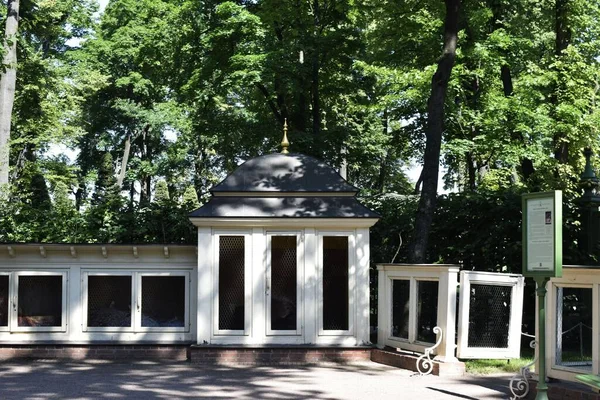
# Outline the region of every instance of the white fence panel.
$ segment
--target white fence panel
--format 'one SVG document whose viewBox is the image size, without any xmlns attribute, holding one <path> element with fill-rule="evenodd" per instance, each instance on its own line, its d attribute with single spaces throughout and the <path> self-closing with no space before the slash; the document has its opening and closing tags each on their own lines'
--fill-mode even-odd
<svg viewBox="0 0 600 400">
<path fill-rule="evenodd" d="M 499 359 L 518 358 L 520 354 L 521 329 L 523 302 L 524 277 L 518 274 L 514 274 L 468 271 L 461 271 L 460 279 L 458 338 L 458 358 L 494 358 Z"/>
</svg>

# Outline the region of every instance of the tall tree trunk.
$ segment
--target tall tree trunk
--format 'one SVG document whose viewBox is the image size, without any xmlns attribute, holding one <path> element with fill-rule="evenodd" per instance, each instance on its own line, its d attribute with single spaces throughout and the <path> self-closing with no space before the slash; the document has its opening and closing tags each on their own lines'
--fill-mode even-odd
<svg viewBox="0 0 600 400">
<path fill-rule="evenodd" d="M 319 73 L 320 66 L 319 59 L 320 52 L 319 45 L 319 38 L 320 15 L 319 0 L 313 0 L 314 26 L 314 46 L 312 60 L 312 110 L 313 134 L 318 135 L 320 132 L 321 125 L 320 116 L 320 112 Z"/>
<path fill-rule="evenodd" d="M 446 14 L 444 25 L 444 42 L 442 55 L 438 62 L 437 69 L 432 79 L 431 94 L 428 103 L 428 119 L 426 131 L 426 144 L 422 177 L 423 184 L 415 222 L 415 233 L 410 247 L 409 256 L 410 262 L 417 263 L 425 262 L 430 230 L 437 199 L 437 187 L 439 171 L 440 152 L 444 123 L 444 105 L 448 84 L 455 61 L 458 36 L 458 24 L 460 5 L 460 0 L 445 0 Z"/>
<path fill-rule="evenodd" d="M 558 58 L 562 57 L 564 52 L 570 44 L 572 34 L 568 19 L 568 14 L 569 0 L 557 0 L 555 8 L 555 56 Z M 559 163 L 564 164 L 568 162 L 569 154 L 569 144 L 563 132 L 557 131 L 554 135 L 554 154 Z M 557 76 L 557 86 L 551 98 L 554 107 L 558 107 L 560 100 L 557 93 L 561 90 L 560 76 Z M 562 73 L 560 70 L 558 74 Z"/>
<path fill-rule="evenodd" d="M 14 102 L 16 79 L 17 55 L 16 45 L 17 41 L 19 6 L 19 0 L 8 0 L 7 7 L 7 15 L 3 48 L 4 52 L 3 63 L 4 72 L 0 79 L 0 185 L 9 183 L 9 160 L 10 150 L 9 146 L 10 138 L 12 112 Z"/>
</svg>

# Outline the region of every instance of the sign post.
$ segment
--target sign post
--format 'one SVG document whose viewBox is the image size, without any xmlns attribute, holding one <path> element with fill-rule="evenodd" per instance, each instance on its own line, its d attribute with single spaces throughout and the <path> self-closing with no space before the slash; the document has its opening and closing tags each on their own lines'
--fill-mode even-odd
<svg viewBox="0 0 600 400">
<path fill-rule="evenodd" d="M 539 377 L 536 400 L 547 400 L 546 368 L 545 345 L 545 309 L 546 285 L 550 277 L 562 277 L 562 191 L 557 191 L 550 192 L 523 194 L 522 199 L 523 222 L 522 226 L 523 236 L 523 276 L 535 278 L 537 286 L 536 292 L 538 297 L 538 333 L 537 344 L 539 369 L 538 373 Z"/>
</svg>

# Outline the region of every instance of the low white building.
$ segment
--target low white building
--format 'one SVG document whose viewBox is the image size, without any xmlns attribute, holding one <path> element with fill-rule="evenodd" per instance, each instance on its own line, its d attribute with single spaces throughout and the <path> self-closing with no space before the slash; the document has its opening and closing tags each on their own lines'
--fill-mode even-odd
<svg viewBox="0 0 600 400">
<path fill-rule="evenodd" d="M 117 344 L 141 343 L 253 344 L 257 345 L 282 344 L 360 345 L 369 343 L 369 229 L 378 219 L 378 215 L 360 204 L 355 197 L 358 191 L 329 166 L 313 158 L 297 154 L 270 154 L 247 161 L 212 190 L 213 198 L 189 216 L 198 229 L 198 246 L 160 245 L 3 244 L 0 249 L 0 344 L 23 343 Z"/>
</svg>

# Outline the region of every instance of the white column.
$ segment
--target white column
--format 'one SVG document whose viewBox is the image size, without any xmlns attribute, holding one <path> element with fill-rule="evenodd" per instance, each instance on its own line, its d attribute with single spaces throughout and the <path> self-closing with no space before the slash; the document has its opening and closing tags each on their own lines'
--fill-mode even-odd
<svg viewBox="0 0 600 400">
<path fill-rule="evenodd" d="M 68 276 L 68 280 L 67 315 L 68 326 L 67 329 L 69 340 L 74 341 L 78 341 L 82 340 L 83 332 L 83 320 L 82 297 L 82 289 L 83 285 L 81 272 L 81 268 L 78 266 L 73 266 L 69 269 Z"/>
<path fill-rule="evenodd" d="M 213 254 L 214 254 L 211 244 L 212 241 L 211 228 L 201 227 L 198 230 L 198 241 L 197 294 L 197 344 L 210 344 L 212 325 L 213 285 L 212 274 Z"/>
<path fill-rule="evenodd" d="M 317 241 L 316 230 L 313 228 L 307 228 L 305 231 L 305 237 L 304 282 L 304 341 L 308 344 L 314 344 L 317 340 L 317 334 L 319 323 L 318 319 L 319 315 L 317 305 L 317 286 L 318 282 L 317 269 Z"/>
<path fill-rule="evenodd" d="M 458 276 L 458 268 L 450 268 L 445 272 L 441 272 L 439 280 L 438 305 L 437 325 L 442 329 L 442 340 L 439 347 L 436 348 L 437 355 L 434 359 L 444 362 L 458 362 L 455 356 L 456 342 L 455 337 L 456 303 Z"/>
<path fill-rule="evenodd" d="M 381 348 L 385 347 L 386 337 L 390 329 L 389 319 L 391 314 L 388 305 L 389 305 L 388 294 L 386 286 L 386 275 L 382 266 L 378 266 L 378 327 L 377 346 Z"/>
<path fill-rule="evenodd" d="M 266 236 L 263 228 L 252 228 L 252 264 L 251 268 L 252 274 L 252 295 L 251 316 L 252 326 L 250 342 L 258 344 L 264 343 L 266 336 L 266 295 L 265 291 L 266 287 Z"/>
<path fill-rule="evenodd" d="M 369 228 L 359 228 L 356 231 L 356 293 L 356 331 L 357 344 L 361 345 L 370 343 L 370 332 L 369 309 L 370 301 L 369 278 L 370 255 L 369 250 Z"/>
</svg>

